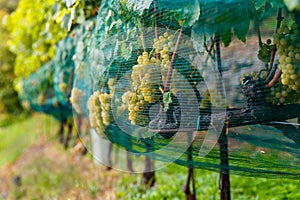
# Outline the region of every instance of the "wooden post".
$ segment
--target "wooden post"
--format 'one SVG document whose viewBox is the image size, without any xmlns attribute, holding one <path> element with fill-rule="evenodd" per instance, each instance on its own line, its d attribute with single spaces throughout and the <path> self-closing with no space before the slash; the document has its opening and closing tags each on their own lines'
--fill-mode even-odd
<svg viewBox="0 0 300 200">
<path fill-rule="evenodd" d="M 61 120 L 60 122 L 59 137 L 59 142 L 62 143 L 64 142 L 64 126 L 66 123 L 66 121 L 65 120 Z"/>
<path fill-rule="evenodd" d="M 153 187 L 155 184 L 156 180 L 155 176 L 155 172 L 153 168 L 153 164 L 150 158 L 146 156 L 145 159 L 145 165 L 144 172 L 142 176 L 142 179 L 144 184 L 149 187 Z M 146 150 L 147 152 L 151 151 L 151 146 L 146 143 L 145 142 Z"/>
<path fill-rule="evenodd" d="M 128 169 L 131 173 L 134 172 L 132 162 L 132 157 L 128 149 L 126 149 L 126 159 L 127 171 Z"/>
<path fill-rule="evenodd" d="M 72 133 L 72 130 L 73 126 L 71 122 L 70 121 L 68 122 L 67 123 L 68 130 L 66 138 L 64 142 L 64 148 L 67 149 L 69 145 L 69 141 L 71 137 Z"/>
<path fill-rule="evenodd" d="M 144 184 L 149 187 L 153 187 L 155 184 L 156 180 L 155 175 L 155 171 L 153 171 L 152 166 L 152 162 L 150 158 L 146 157 L 145 158 L 145 169 L 143 174 L 142 177 Z"/>
<path fill-rule="evenodd" d="M 220 149 L 220 178 L 219 183 L 220 195 L 220 199 L 223 200 L 230 200 L 230 184 L 229 169 L 228 150 L 228 139 L 226 134 L 226 130 L 224 129 L 221 134 L 218 140 L 219 145 Z"/>
<path fill-rule="evenodd" d="M 107 154 L 105 155 L 108 163 L 107 162 L 106 170 L 111 170 L 112 168 L 112 159 L 111 161 L 112 157 L 111 159 L 112 155 L 112 151 L 113 145 L 111 142 L 109 142 Z"/>
<path fill-rule="evenodd" d="M 184 187 L 184 192 L 186 196 L 186 200 L 196 200 L 196 194 L 195 183 L 194 174 L 194 170 L 192 162 L 193 161 L 192 152 L 192 133 L 187 133 L 188 135 L 188 142 L 190 145 L 187 151 L 188 169 L 188 176 L 186 184 Z M 192 182 L 192 192 L 190 189 L 190 185 Z"/>
</svg>

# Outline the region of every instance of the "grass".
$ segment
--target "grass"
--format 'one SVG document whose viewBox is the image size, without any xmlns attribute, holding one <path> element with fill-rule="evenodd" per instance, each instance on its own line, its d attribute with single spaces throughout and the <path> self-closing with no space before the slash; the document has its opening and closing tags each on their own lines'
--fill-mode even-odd
<svg viewBox="0 0 300 200">
<path fill-rule="evenodd" d="M 117 199 L 130 199 L 134 200 L 143 199 L 151 200 L 162 199 L 185 199 L 185 197 L 182 189 L 186 181 L 187 175 L 187 169 L 183 167 L 174 164 L 156 173 L 157 181 L 156 187 L 148 189 L 142 186 L 141 185 L 141 176 L 127 177 L 120 178 L 117 185 L 116 192 Z M 232 199 L 245 200 L 270 200 L 268 199 L 277 200 L 296 200 L 300 199 L 300 185 L 299 181 L 284 179 L 271 179 L 239 176 L 235 175 L 230 175 L 231 183 L 231 191 Z M 218 185 L 219 177 L 219 173 L 198 169 L 196 172 L 196 189 L 197 199 L 202 200 L 211 200 L 220 199 Z"/>
<path fill-rule="evenodd" d="M 37 139 L 39 135 L 51 132 L 51 131 L 56 123 L 51 117 L 44 115 L 39 114 L 35 114 L 29 118 L 5 127 L 0 128 L 0 167 L 6 163 L 11 163 L 15 161 L 17 157 L 21 155 L 24 150 Z"/>
</svg>

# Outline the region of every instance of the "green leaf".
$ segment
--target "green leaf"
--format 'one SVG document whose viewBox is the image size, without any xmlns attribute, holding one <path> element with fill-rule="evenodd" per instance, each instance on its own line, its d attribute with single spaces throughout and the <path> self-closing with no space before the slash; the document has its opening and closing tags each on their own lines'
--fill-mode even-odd
<svg viewBox="0 0 300 200">
<path fill-rule="evenodd" d="M 169 90 L 167 93 L 166 91 L 163 95 L 164 108 L 164 112 L 167 112 L 169 108 L 169 106 L 172 102 L 171 94 Z"/>
<path fill-rule="evenodd" d="M 149 9 L 150 6 L 153 1 L 154 0 L 128 0 L 126 4 L 128 8 L 129 8 L 133 7 L 135 11 L 138 11 L 140 15 L 141 14 L 142 14 L 144 10 Z"/>
<path fill-rule="evenodd" d="M 232 39 L 232 35 L 231 30 L 227 30 L 223 31 L 221 34 L 220 32 L 221 39 L 225 46 L 225 47 L 229 46 L 229 43 L 230 45 Z"/>
<path fill-rule="evenodd" d="M 188 27 L 193 25 L 199 18 L 200 14 L 200 4 L 198 0 L 184 0 L 186 1 L 178 0 L 172 0 L 174 1 L 166 0 L 157 0 L 157 5 L 159 10 L 163 12 L 165 11 L 163 10 L 167 10 L 172 13 L 174 17 L 177 21 L 181 20 L 180 21 L 184 22 L 183 25 L 184 27 Z"/>
<path fill-rule="evenodd" d="M 200 52 L 204 52 L 204 47 L 205 35 L 199 26 L 199 24 L 195 24 L 192 28 L 192 30 L 191 37 L 193 42 L 193 46 L 196 51 L 202 53 Z"/>
<path fill-rule="evenodd" d="M 256 0 L 255 3 L 255 7 L 256 9 L 260 9 L 262 7 L 266 4 L 266 0 Z"/>
<path fill-rule="evenodd" d="M 240 24 L 237 26 L 233 27 L 234 33 L 237 37 L 237 38 L 243 42 L 246 42 L 246 38 L 249 28 L 250 24 L 250 20 L 247 16 L 244 21 Z"/>
<path fill-rule="evenodd" d="M 196 0 L 194 4 L 189 4 L 188 6 L 184 7 L 184 12 L 186 16 L 186 17 L 185 21 L 186 19 L 185 25 L 188 26 L 192 26 L 198 19 L 200 15 L 200 6 L 198 1 Z"/>
<path fill-rule="evenodd" d="M 285 6 L 284 2 L 283 1 L 285 0 L 268 0 L 269 2 L 272 6 L 272 7 L 276 8 Z M 297 0 L 288 0 L 291 1 L 299 1 Z"/>
</svg>

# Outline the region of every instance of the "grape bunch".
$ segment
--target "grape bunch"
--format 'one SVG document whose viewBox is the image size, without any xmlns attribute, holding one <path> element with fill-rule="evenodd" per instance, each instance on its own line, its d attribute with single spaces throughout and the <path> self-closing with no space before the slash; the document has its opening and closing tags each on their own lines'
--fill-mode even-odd
<svg viewBox="0 0 300 200">
<path fill-rule="evenodd" d="M 279 68 L 282 73 L 280 77 L 280 81 L 271 89 L 269 97 L 266 99 L 274 104 L 279 104 L 294 103 L 299 102 L 300 82 L 300 31 L 295 23 L 290 26 L 285 25 L 279 29 L 278 33 L 274 35 L 274 43 L 277 45 L 279 58 Z"/>
<path fill-rule="evenodd" d="M 269 39 L 265 42 L 267 43 L 262 43 L 259 50 L 258 55 L 257 55 L 259 59 L 260 60 L 265 63 L 266 63 L 270 62 L 271 56 L 271 52 L 274 46 L 272 43 L 271 39 Z"/>
<path fill-rule="evenodd" d="M 111 110 L 111 102 L 112 98 L 114 95 L 115 89 L 114 87 L 116 79 L 112 78 L 108 80 L 109 93 L 103 92 L 105 93 L 102 93 L 98 90 L 93 93 L 90 97 L 88 101 L 88 108 L 90 117 L 90 121 L 91 127 L 94 127 L 99 129 L 102 130 L 112 122 L 113 118 Z"/>
<path fill-rule="evenodd" d="M 38 96 L 37 103 L 40 105 L 44 105 L 46 102 L 45 95 L 42 93 L 41 92 Z"/>
<path fill-rule="evenodd" d="M 89 118 L 90 124 L 92 128 L 96 128 L 98 132 L 101 132 L 101 130 L 104 130 L 104 126 L 101 115 L 101 107 L 99 99 L 100 93 L 101 95 L 100 91 L 95 91 L 89 98 L 89 99 L 87 103 L 89 112 Z"/>
<path fill-rule="evenodd" d="M 61 92 L 65 92 L 67 88 L 67 84 L 63 82 L 59 83 L 59 89 Z"/>
<path fill-rule="evenodd" d="M 132 72 L 131 77 L 133 90 L 123 94 L 122 99 L 123 106 L 122 107 L 127 106 L 129 119 L 133 125 L 147 126 L 149 123 L 148 111 L 150 106 L 156 103 L 160 103 L 166 106 L 173 102 L 172 101 L 164 98 L 166 92 L 170 92 L 172 98 L 178 96 L 176 95 L 181 89 L 186 91 L 186 86 L 183 82 L 190 82 L 195 85 L 199 83 L 201 79 L 201 76 L 196 67 L 186 65 L 187 61 L 181 66 L 178 61 L 175 65 L 171 66 L 171 61 L 175 47 L 176 39 L 174 35 L 166 32 L 153 40 L 153 50 L 149 53 L 145 51 L 137 58 L 138 64 L 132 67 Z M 165 91 L 164 90 L 164 86 L 169 71 L 172 66 L 173 71 L 169 87 L 169 91 Z M 181 50 L 185 48 L 189 48 L 192 44 L 190 40 L 181 40 L 179 44 Z M 166 107 L 163 109 L 168 110 L 168 108 Z M 181 76 L 177 76 L 180 72 Z M 188 81 L 184 80 L 188 78 Z"/>
<path fill-rule="evenodd" d="M 74 87 L 71 92 L 71 97 L 69 98 L 70 102 L 72 105 L 75 111 L 79 114 L 83 114 L 84 112 L 84 100 L 86 96 L 86 93 L 83 91 L 75 87 Z"/>
<path fill-rule="evenodd" d="M 251 77 L 251 79 L 255 81 L 259 79 L 259 73 L 258 73 L 254 71 L 255 72 L 246 73 L 242 74 L 240 78 L 240 84 L 243 85 L 244 83 L 245 76 L 246 77 Z"/>
<path fill-rule="evenodd" d="M 142 56 L 139 56 L 137 60 L 138 64 L 133 66 L 131 75 L 132 85 L 133 91 L 129 91 L 123 94 L 122 99 L 122 103 L 125 104 L 128 108 L 129 113 L 128 114 L 129 119 L 133 125 L 137 124 L 142 126 L 148 124 L 149 120 L 148 117 L 148 113 L 147 109 L 149 105 L 155 103 L 159 101 L 161 96 L 160 86 L 160 82 L 161 82 L 159 61 L 153 57 L 150 60 L 148 52 L 143 52 Z"/>
</svg>

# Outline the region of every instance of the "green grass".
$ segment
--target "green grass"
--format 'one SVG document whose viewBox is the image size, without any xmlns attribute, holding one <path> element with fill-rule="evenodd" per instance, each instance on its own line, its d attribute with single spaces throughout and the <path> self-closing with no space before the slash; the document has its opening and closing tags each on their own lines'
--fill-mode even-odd
<svg viewBox="0 0 300 200">
<path fill-rule="evenodd" d="M 0 128 L 0 167 L 6 163 L 11 163 L 15 161 L 19 155 L 21 155 L 25 148 L 34 142 L 38 137 L 41 134 L 49 133 L 52 129 L 58 127 L 52 125 L 56 124 L 54 119 L 48 116 L 40 114 L 36 114 L 27 119 L 15 123 L 9 126 L 4 127 Z"/>
<path fill-rule="evenodd" d="M 141 185 L 141 176 L 125 176 L 120 179 L 116 187 L 117 195 L 117 199 L 127 199 L 136 200 L 141 199 L 152 200 L 175 199 L 185 199 L 185 197 L 182 189 L 187 179 L 187 169 L 183 167 L 173 164 L 162 170 L 156 172 L 157 182 L 156 187 L 148 189 L 142 186 Z M 231 183 L 231 193 L 232 199 L 245 200 L 296 200 L 300 199 L 300 185 L 299 181 L 284 179 L 271 179 L 239 176 L 235 175 L 230 175 Z M 220 173 L 197 169 L 196 172 L 196 189 L 197 199 L 202 200 L 211 200 L 220 199 L 218 186 L 219 174 Z"/>
</svg>

